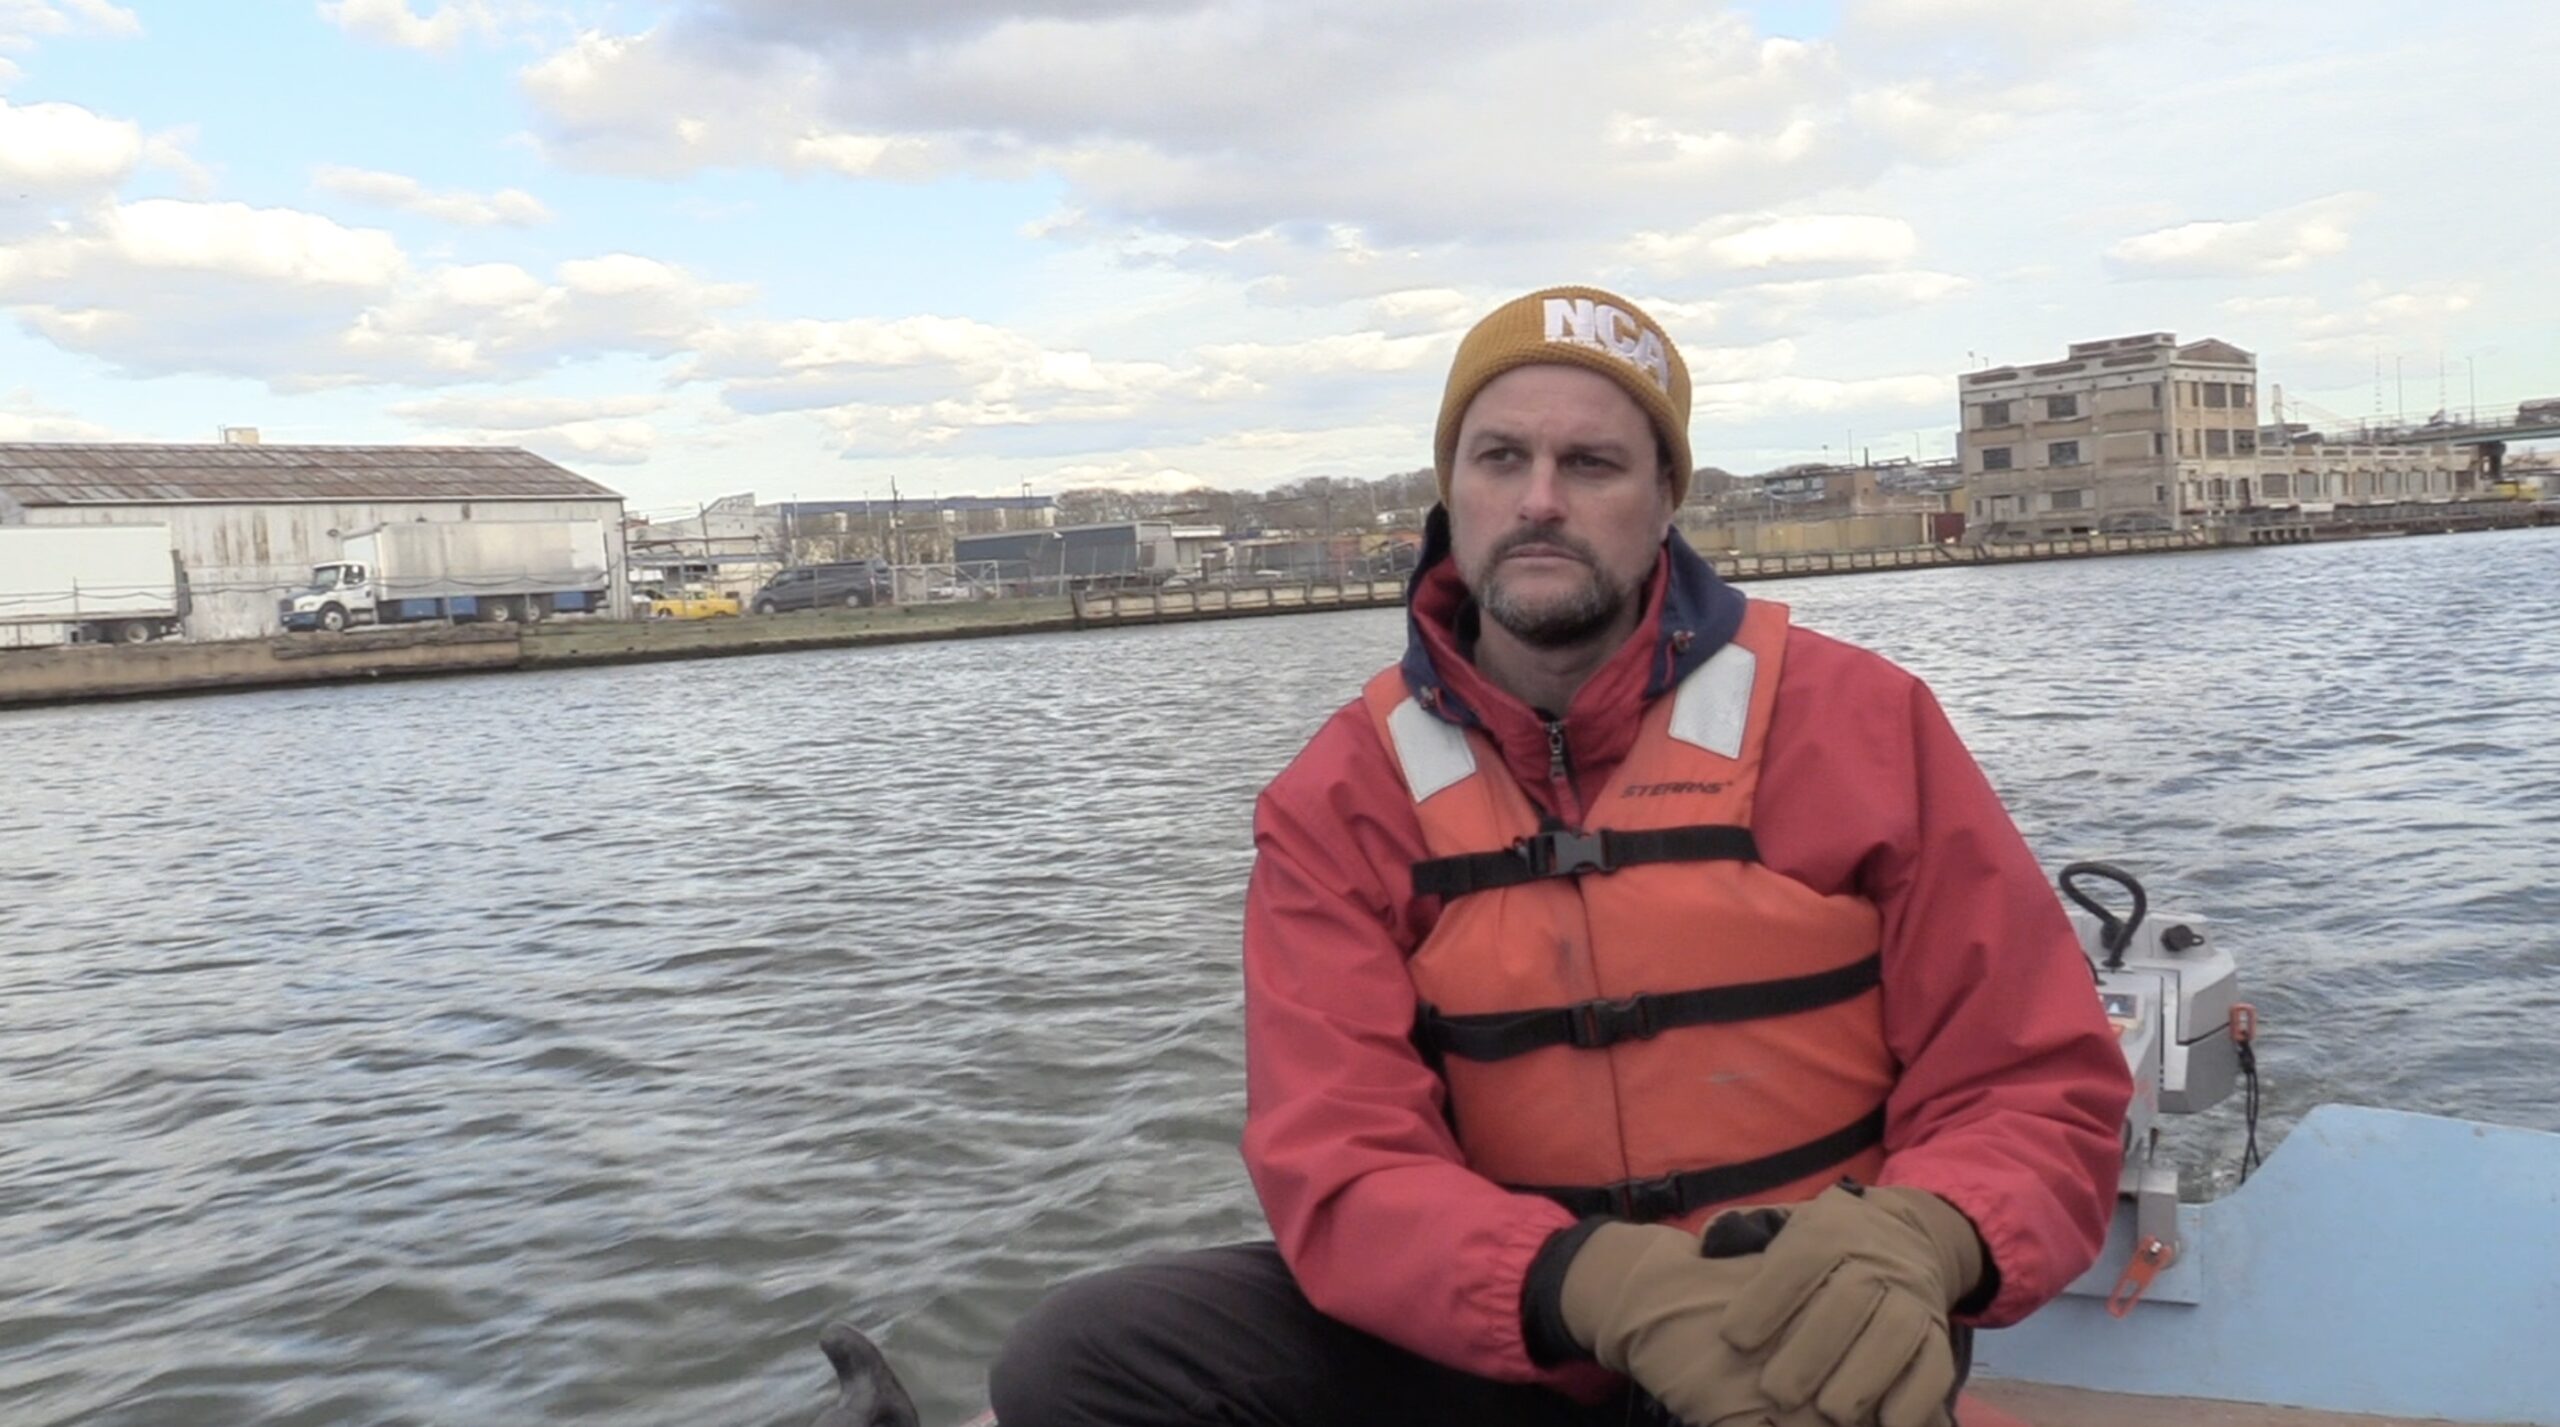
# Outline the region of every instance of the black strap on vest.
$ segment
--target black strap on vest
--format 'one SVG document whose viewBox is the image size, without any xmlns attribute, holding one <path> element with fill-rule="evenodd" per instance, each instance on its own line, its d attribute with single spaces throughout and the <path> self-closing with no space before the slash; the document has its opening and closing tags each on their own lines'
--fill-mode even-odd
<svg viewBox="0 0 2560 1427">
<path fill-rule="evenodd" d="M 1748 827 L 1725 825 L 1698 825 L 1650 830 L 1549 830 L 1521 838 L 1507 849 L 1424 860 L 1413 864 L 1415 894 L 1447 898 L 1521 884 L 1540 878 L 1611 872 L 1626 866 L 1673 861 L 1758 861 L 1756 842 Z"/>
<path fill-rule="evenodd" d="M 1592 1000 L 1565 1007 L 1512 1012 L 1448 1015 L 1426 1005 L 1418 1018 L 1416 1038 L 1428 1050 L 1480 1062 L 1497 1061 L 1558 1045 L 1591 1050 L 1651 1037 L 1665 1030 L 1696 1025 L 1723 1024 L 1795 1014 L 1849 1001 L 1880 985 L 1880 953 L 1841 967 L 1809 975 L 1682 992 L 1647 993 L 1616 1000 Z"/>
<path fill-rule="evenodd" d="M 1860 1120 L 1811 1142 L 1758 1159 L 1646 1180 L 1629 1180 L 1598 1187 L 1507 1186 L 1515 1191 L 1549 1197 L 1579 1218 L 1607 1215 L 1642 1223 L 1677 1218 L 1699 1208 L 1758 1195 L 1834 1167 L 1883 1142 L 1885 1114 L 1881 1105 Z"/>
</svg>

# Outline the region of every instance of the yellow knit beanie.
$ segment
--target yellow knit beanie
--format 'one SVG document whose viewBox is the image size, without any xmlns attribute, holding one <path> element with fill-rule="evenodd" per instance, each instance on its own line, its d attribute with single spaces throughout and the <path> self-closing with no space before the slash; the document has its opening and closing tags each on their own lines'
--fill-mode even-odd
<svg viewBox="0 0 2560 1427">
<path fill-rule="evenodd" d="M 1674 504 L 1684 500 L 1693 473 L 1688 431 L 1692 387 L 1685 364 L 1666 331 L 1632 302 L 1597 288 L 1564 285 L 1535 292 L 1506 303 L 1483 318 L 1462 340 L 1448 378 L 1435 439 L 1435 466 L 1441 502 L 1448 500 L 1460 425 L 1468 405 L 1487 383 L 1514 367 L 1540 363 L 1561 363 L 1585 367 L 1613 379 L 1644 410 L 1661 438 L 1669 462 Z"/>
</svg>

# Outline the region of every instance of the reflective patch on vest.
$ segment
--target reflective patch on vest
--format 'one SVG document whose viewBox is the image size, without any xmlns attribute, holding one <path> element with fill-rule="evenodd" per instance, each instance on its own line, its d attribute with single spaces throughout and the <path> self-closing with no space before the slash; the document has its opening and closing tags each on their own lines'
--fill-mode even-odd
<svg viewBox="0 0 2560 1427">
<path fill-rule="evenodd" d="M 1727 644 L 1686 680 L 1677 691 L 1668 730 L 1671 737 L 1728 758 L 1738 758 L 1743 750 L 1757 668 L 1756 654 L 1737 644 Z"/>
<path fill-rule="evenodd" d="M 1407 783 L 1417 804 L 1440 791 L 1477 773 L 1475 757 L 1463 730 L 1430 714 L 1410 698 L 1397 705 L 1387 721 Z"/>
</svg>

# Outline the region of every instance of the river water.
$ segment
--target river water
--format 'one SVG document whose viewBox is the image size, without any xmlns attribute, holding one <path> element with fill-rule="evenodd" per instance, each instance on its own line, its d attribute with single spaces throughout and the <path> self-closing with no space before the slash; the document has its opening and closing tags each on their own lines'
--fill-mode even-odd
<svg viewBox="0 0 2560 1427">
<path fill-rule="evenodd" d="M 1400 615 L 1373 612 L 0 714 L 0 1416 L 13 1426 L 191 1423 L 796 1424 L 823 1405 L 820 1323 L 843 1315 L 878 1333 L 935 1420 L 974 1406 L 986 1355 L 1046 1284 L 1143 1251 L 1255 1235 L 1259 1219 L 1233 1149 L 1242 1111 L 1236 948 L 1252 795 L 1400 643 Z M 2560 891 L 2548 854 L 2560 825 L 2560 530 L 1754 585 L 1929 678 L 2047 864 L 2105 855 L 2145 875 L 2159 904 L 2212 917 L 2266 1017 L 2267 1142 L 2320 1100 L 2374 1103 L 2560 1130 L 2549 1028 L 2560 1009 Z M 2240 1127 L 2230 1108 L 2181 1128 L 2193 1180 L 2226 1182 Z"/>
</svg>

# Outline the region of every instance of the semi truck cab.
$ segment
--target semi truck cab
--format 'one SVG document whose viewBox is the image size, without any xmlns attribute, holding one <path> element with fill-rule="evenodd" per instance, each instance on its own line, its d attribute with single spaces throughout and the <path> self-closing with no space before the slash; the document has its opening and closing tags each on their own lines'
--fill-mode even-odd
<svg viewBox="0 0 2560 1427">
<path fill-rule="evenodd" d="M 318 629 L 337 633 L 352 624 L 373 623 L 376 618 L 376 600 L 365 565 L 349 562 L 329 562 L 315 565 L 310 585 L 286 599 L 281 615 L 286 628 L 296 630 Z"/>
</svg>

